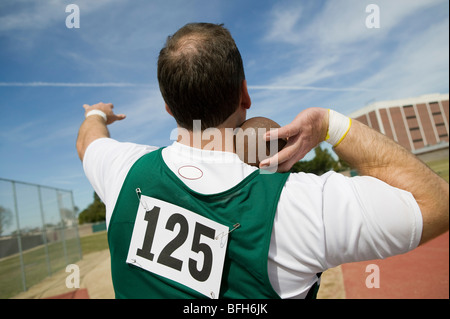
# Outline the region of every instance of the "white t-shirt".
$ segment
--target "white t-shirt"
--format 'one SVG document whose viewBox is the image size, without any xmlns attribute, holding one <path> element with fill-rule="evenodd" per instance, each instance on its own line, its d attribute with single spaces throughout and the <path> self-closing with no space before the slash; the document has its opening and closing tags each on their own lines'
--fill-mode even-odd
<svg viewBox="0 0 450 319">
<path fill-rule="evenodd" d="M 316 274 L 344 263 L 384 258 L 407 252 L 418 246 L 422 230 L 422 216 L 416 201 L 410 193 L 390 186 L 382 181 L 366 176 L 349 178 L 334 172 L 330 172 L 321 176 L 303 173 L 291 173 L 282 191 L 275 216 L 268 259 L 268 271 L 271 284 L 281 298 L 304 298 L 312 284 L 317 280 Z M 236 185 L 257 169 L 242 162 L 235 153 L 208 151 L 192 148 L 175 142 L 162 151 L 163 158 L 168 167 L 190 188 L 199 193 L 210 194 L 222 192 Z M 124 180 L 133 164 L 142 156 L 159 148 L 131 143 L 122 143 L 109 138 L 102 138 L 91 143 L 84 154 L 83 166 L 86 174 L 94 189 L 106 206 L 106 221 L 108 225 Z"/>
</svg>

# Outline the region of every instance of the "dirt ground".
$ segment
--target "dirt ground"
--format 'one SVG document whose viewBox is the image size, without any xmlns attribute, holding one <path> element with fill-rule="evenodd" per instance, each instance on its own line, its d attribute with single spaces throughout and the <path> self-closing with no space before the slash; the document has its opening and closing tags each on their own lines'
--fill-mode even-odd
<svg viewBox="0 0 450 319">
<path fill-rule="evenodd" d="M 111 279 L 110 262 L 110 255 L 108 249 L 103 251 L 91 253 L 83 256 L 83 259 L 76 263 L 79 267 L 80 271 L 80 289 L 86 288 L 90 299 L 114 299 L 114 293 Z M 12 299 L 42 299 L 49 298 L 74 291 L 77 288 L 66 288 L 66 278 L 72 273 L 68 272 L 63 269 L 52 276 L 45 279 L 39 283 L 31 287 L 26 291 L 17 295 Z"/>
<path fill-rule="evenodd" d="M 402 299 L 448 299 L 449 275 L 449 232 L 446 233 L 418 248 L 408 253 L 381 260 L 363 262 L 347 264 L 327 270 L 321 277 L 321 285 L 318 296 L 319 299 Z M 77 264 L 80 271 L 80 286 L 78 290 L 74 288 L 70 289 L 66 287 L 66 279 L 72 274 L 64 269 L 34 286 L 27 291 L 15 296 L 16 299 L 39 299 L 55 297 L 67 298 L 113 299 L 114 295 L 111 277 L 110 264 L 110 255 L 108 250 L 104 250 L 85 255 Z M 366 282 L 368 274 L 366 268 L 367 264 L 376 264 L 382 273 L 381 286 L 377 289 L 368 289 Z"/>
<path fill-rule="evenodd" d="M 103 251 L 91 253 L 84 256 L 77 264 L 80 270 L 80 289 L 86 289 L 90 299 L 114 299 L 114 293 L 111 279 L 110 260 L 110 255 L 108 249 Z M 12 299 L 41 299 L 50 298 L 74 292 L 77 288 L 66 288 L 66 278 L 72 274 L 64 269 L 59 272 L 37 284 L 31 287 L 26 291 L 17 295 Z M 341 267 L 337 267 L 324 272 L 321 278 L 321 286 L 318 296 L 319 299 L 344 299 L 345 297 L 343 276 Z"/>
</svg>

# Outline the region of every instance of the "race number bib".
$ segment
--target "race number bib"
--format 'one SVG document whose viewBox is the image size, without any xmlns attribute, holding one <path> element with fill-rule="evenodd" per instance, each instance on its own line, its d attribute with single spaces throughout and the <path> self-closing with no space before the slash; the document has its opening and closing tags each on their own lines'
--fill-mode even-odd
<svg viewBox="0 0 450 319">
<path fill-rule="evenodd" d="M 161 276 L 177 282 L 201 293 L 211 298 L 218 298 L 227 244 L 229 228 L 186 209 L 142 194 L 140 201 L 127 258 L 126 262 Z"/>
</svg>

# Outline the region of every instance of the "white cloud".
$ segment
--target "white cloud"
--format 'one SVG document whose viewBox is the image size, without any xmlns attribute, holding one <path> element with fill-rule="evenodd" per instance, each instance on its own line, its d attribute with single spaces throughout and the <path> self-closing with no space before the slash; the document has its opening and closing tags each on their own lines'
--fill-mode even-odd
<svg viewBox="0 0 450 319">
<path fill-rule="evenodd" d="M 365 24 L 366 18 L 370 13 L 366 13 L 366 7 L 374 1 L 368 0 L 364 1 L 346 0 L 325 1 L 325 5 L 318 10 L 314 11 L 309 8 L 308 12 L 311 16 L 306 17 L 304 11 L 306 4 L 299 2 L 293 2 L 289 4 L 281 3 L 274 6 L 270 15 L 269 29 L 265 38 L 270 41 L 299 45 L 304 44 L 325 46 L 329 48 L 342 45 L 355 43 L 359 41 L 370 40 L 373 33 L 377 32 L 378 36 L 386 36 L 400 24 L 410 23 L 407 18 L 416 13 L 438 4 L 442 4 L 444 0 L 380 0 L 375 2 L 380 9 L 381 28 L 377 30 L 368 29 Z"/>
<path fill-rule="evenodd" d="M 19 123 L 13 127 L 9 128 L 0 130 L 0 140 L 2 144 L 9 143 L 19 145 L 23 143 L 28 142 L 33 135 L 38 131 L 38 127 L 44 125 L 43 121 L 38 121 L 34 120 L 31 121 Z"/>
<path fill-rule="evenodd" d="M 116 83 L 112 82 L 98 83 L 75 83 L 53 82 L 0 82 L 0 87 L 95 87 L 135 87 L 150 86 L 145 84 L 127 83 L 119 83 L 121 82 Z"/>
<path fill-rule="evenodd" d="M 373 91 L 370 89 L 361 88 L 355 87 L 345 87 L 341 88 L 331 87 L 326 87 L 304 86 L 299 86 L 291 85 L 293 86 L 263 85 L 251 85 L 247 87 L 251 90 L 261 90 L 284 91 L 319 91 L 340 92 L 344 92 Z"/>
<path fill-rule="evenodd" d="M 253 88 L 270 90 L 278 93 L 275 98 L 261 92 L 255 92 L 255 99 L 265 112 L 276 114 L 272 109 L 274 105 L 283 113 L 300 111 L 298 106 L 328 106 L 336 108 L 344 113 L 362 107 L 370 101 L 414 96 L 439 91 L 448 91 L 448 18 L 443 20 L 437 13 L 449 6 L 443 0 L 430 0 L 395 1 L 381 0 L 376 2 L 380 9 L 381 21 L 381 29 L 369 29 L 364 25 L 367 14 L 364 8 L 373 1 L 326 1 L 323 7 L 312 8 L 306 2 L 277 3 L 270 13 L 269 27 L 264 38 L 266 43 L 276 43 L 277 50 L 290 52 L 288 58 L 280 61 L 283 66 L 283 72 L 275 72 L 276 77 Z"/>
<path fill-rule="evenodd" d="M 2 4 L 5 8 L 8 6 L 13 9 L 7 14 L 0 17 L 0 32 L 11 32 L 21 30 L 33 31 L 45 29 L 52 25 L 59 23 L 63 26 L 65 26 L 65 18 L 70 14 L 65 12 L 65 8 L 71 2 L 56 0 L 39 1 L 29 0 L 23 0 L 21 1 L 8 1 Z M 94 1 L 84 0 L 78 0 L 76 2 L 83 14 L 91 13 L 99 10 L 106 5 L 112 3 L 114 0 L 98 0 Z"/>
<path fill-rule="evenodd" d="M 266 36 L 266 39 L 272 41 L 291 43 L 296 43 L 299 41 L 299 37 L 298 33 L 294 30 L 300 20 L 302 11 L 300 7 L 296 6 L 295 8 L 287 8 L 280 6 L 276 6 L 271 13 L 272 22 L 271 23 L 271 28 Z"/>
<path fill-rule="evenodd" d="M 167 145 L 170 141 L 170 133 L 173 128 L 176 128 L 176 124 L 172 117 L 166 111 L 164 101 L 158 88 L 153 89 L 139 90 L 134 96 L 132 100 L 128 103 L 120 105 L 115 105 L 115 109 L 117 113 L 123 113 L 128 117 L 124 120 L 113 124 L 110 128 L 112 136 L 122 141 L 129 141 L 151 145 Z"/>
<path fill-rule="evenodd" d="M 437 92 L 442 93 L 448 92 L 449 56 L 449 44 L 448 39 L 449 33 L 448 20 L 437 24 L 431 25 L 421 33 L 417 34 L 412 37 L 403 39 L 398 49 L 389 56 L 386 56 L 386 64 L 366 80 L 360 85 L 377 88 L 378 93 L 377 100 L 403 98 L 418 96 L 424 94 Z"/>
</svg>

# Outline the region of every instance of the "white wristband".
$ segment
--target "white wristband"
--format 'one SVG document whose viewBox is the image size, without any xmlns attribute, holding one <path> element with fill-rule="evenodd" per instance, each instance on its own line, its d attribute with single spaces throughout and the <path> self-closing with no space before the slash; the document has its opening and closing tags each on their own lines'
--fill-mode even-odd
<svg viewBox="0 0 450 319">
<path fill-rule="evenodd" d="M 350 129 L 352 123 L 351 118 L 345 116 L 339 113 L 329 109 L 329 124 L 328 129 L 327 136 L 325 141 L 332 145 L 334 147 L 338 146 L 342 141 L 345 137 Z"/>
<path fill-rule="evenodd" d="M 107 115 L 102 111 L 98 110 L 94 109 L 96 110 L 92 110 L 88 112 L 85 116 L 86 118 L 93 115 L 100 115 L 105 121 L 106 123 L 107 121 Z"/>
</svg>

